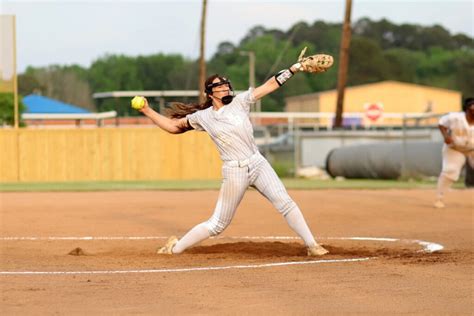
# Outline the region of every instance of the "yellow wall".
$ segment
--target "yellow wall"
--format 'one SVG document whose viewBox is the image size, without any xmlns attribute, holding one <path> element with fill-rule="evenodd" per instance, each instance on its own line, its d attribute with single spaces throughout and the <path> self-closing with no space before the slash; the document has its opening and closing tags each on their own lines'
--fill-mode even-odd
<svg viewBox="0 0 474 316">
<path fill-rule="evenodd" d="M 304 95 L 302 96 L 290 97 L 286 99 L 286 103 L 285 110 L 287 112 L 320 112 L 319 101 L 319 94 L 314 93 L 312 94 Z"/>
<path fill-rule="evenodd" d="M 18 168 L 19 164 L 18 157 L 18 150 L 17 133 L 13 130 L 0 130 L 0 181 L 16 181 L 18 177 Z"/>
<path fill-rule="evenodd" d="M 172 135 L 155 128 L 119 128 L 113 129 L 99 128 L 97 129 L 37 130 L 33 129 L 7 130 L 0 130 L 0 182 L 14 182 L 81 181 L 136 180 L 191 179 L 217 179 L 221 177 L 221 162 L 214 145 L 206 133 L 193 132 L 177 135 Z"/>
<path fill-rule="evenodd" d="M 369 103 L 378 102 L 382 103 L 384 112 L 413 113 L 425 112 L 428 103 L 432 102 L 432 109 L 433 113 L 443 113 L 453 111 L 460 111 L 462 99 L 460 92 L 449 90 L 417 85 L 391 81 L 385 81 L 379 83 L 350 87 L 345 90 L 344 103 L 344 112 L 364 112 L 364 104 Z M 326 92 L 320 93 L 320 112 L 334 112 L 337 98 L 337 92 L 333 90 Z"/>
</svg>

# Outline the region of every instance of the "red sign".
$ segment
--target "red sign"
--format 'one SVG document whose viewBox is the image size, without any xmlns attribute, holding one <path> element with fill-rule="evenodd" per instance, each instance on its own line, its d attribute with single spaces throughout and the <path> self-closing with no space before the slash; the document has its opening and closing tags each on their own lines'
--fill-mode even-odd
<svg viewBox="0 0 474 316">
<path fill-rule="evenodd" d="M 365 113 L 367 117 L 368 118 L 372 121 L 376 121 L 381 117 L 383 113 L 383 106 L 377 103 L 373 103 L 371 104 L 366 105 L 365 109 L 366 111 Z"/>
</svg>

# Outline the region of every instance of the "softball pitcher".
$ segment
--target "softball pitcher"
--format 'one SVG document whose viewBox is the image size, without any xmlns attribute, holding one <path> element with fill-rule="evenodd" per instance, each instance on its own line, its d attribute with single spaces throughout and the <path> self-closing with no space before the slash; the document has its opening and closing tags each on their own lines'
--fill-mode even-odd
<svg viewBox="0 0 474 316">
<path fill-rule="evenodd" d="M 317 73 L 326 71 L 333 63 L 332 57 L 328 55 L 315 55 L 303 58 L 305 48 L 300 55 L 298 62 L 289 68 L 281 71 L 260 86 L 235 96 L 230 81 L 224 77 L 217 75 L 210 76 L 205 82 L 206 100 L 204 104 L 191 104 L 175 103 L 169 113 L 169 117 L 162 116 L 149 107 L 145 98 L 143 105 L 135 106 L 161 128 L 167 132 L 177 134 L 192 130 L 207 132 L 216 146 L 223 162 L 222 172 L 223 180 L 218 199 L 214 212 L 210 219 L 194 227 L 179 240 L 174 236 L 170 237 L 165 246 L 157 251 L 163 254 L 178 254 L 190 247 L 210 237 L 222 233 L 231 222 L 237 208 L 249 186 L 254 187 L 269 200 L 285 219 L 290 227 L 303 239 L 309 256 L 320 256 L 329 252 L 316 242 L 299 208 L 289 195 L 277 175 L 268 162 L 259 152 L 253 137 L 253 130 L 249 117 L 250 107 L 252 103 L 279 88 L 297 72 L 302 71 Z"/>
<path fill-rule="evenodd" d="M 438 178 L 437 193 L 437 199 L 434 205 L 437 208 L 445 208 L 444 195 L 454 182 L 458 180 L 461 171 L 466 161 L 474 168 L 474 98 L 468 98 L 464 101 L 463 108 L 463 112 L 452 112 L 440 118 L 439 127 L 444 139 L 444 143 L 442 151 L 442 170 Z"/>
</svg>

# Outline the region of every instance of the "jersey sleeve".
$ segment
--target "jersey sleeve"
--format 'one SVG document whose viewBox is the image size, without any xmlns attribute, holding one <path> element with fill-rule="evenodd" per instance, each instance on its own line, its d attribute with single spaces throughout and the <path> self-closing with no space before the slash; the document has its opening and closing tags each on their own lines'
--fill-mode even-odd
<svg viewBox="0 0 474 316">
<path fill-rule="evenodd" d="M 448 128 L 450 127 L 451 118 L 451 114 L 450 113 L 445 115 L 440 118 L 438 124 Z"/>
<path fill-rule="evenodd" d="M 202 126 L 201 122 L 200 115 L 199 111 L 189 114 L 186 117 L 189 123 L 194 130 L 199 131 L 204 131 L 204 129 Z"/>
<path fill-rule="evenodd" d="M 239 94 L 236 96 L 236 100 L 244 110 L 248 113 L 250 112 L 250 106 L 256 102 L 256 100 L 253 94 L 254 88 L 249 88 L 248 90 L 244 92 Z"/>
</svg>

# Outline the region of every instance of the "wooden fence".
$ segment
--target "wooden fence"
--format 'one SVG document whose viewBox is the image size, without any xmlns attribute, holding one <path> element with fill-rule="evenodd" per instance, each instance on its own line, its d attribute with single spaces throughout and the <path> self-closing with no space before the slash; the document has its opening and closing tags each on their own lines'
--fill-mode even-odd
<svg viewBox="0 0 474 316">
<path fill-rule="evenodd" d="M 169 134 L 156 128 L 96 128 L 92 129 L 36 129 L 0 130 L 0 182 L 38 182 L 134 180 L 218 179 L 221 175 L 221 162 L 216 148 L 206 133 L 192 132 L 176 135 Z"/>
</svg>

